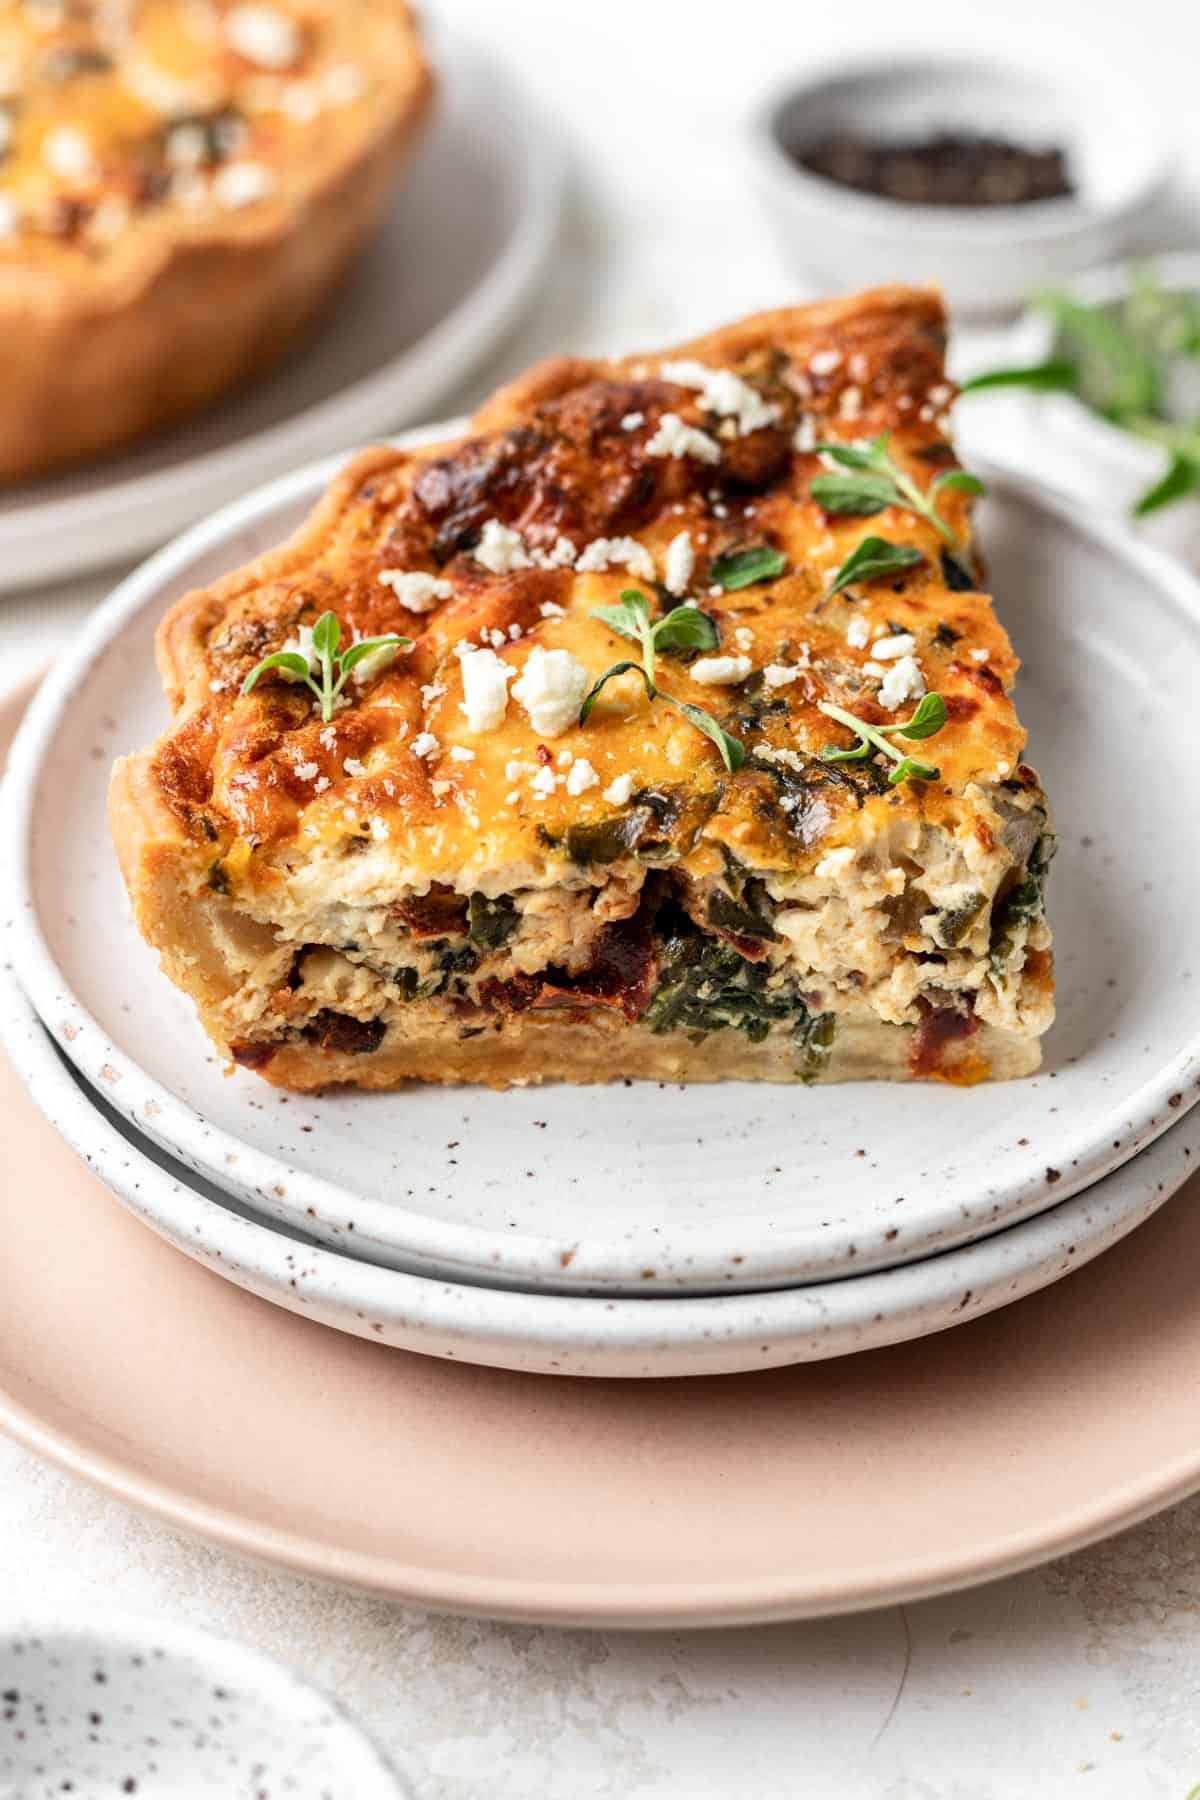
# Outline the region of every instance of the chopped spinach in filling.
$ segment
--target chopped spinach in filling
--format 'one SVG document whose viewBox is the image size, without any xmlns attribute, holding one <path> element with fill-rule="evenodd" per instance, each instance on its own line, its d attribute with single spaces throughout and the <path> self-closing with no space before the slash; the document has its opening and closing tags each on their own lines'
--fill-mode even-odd
<svg viewBox="0 0 1200 1800">
<path fill-rule="evenodd" d="M 1024 878 L 997 902 L 993 910 L 990 946 L 990 959 L 993 970 L 1002 971 L 1011 960 L 1015 950 L 1017 933 L 1021 927 L 1032 925 L 1045 916 L 1045 883 L 1049 865 L 1056 847 L 1055 838 L 1044 833 L 1033 847 Z"/>
<path fill-rule="evenodd" d="M 833 1038 L 834 1021 L 831 1014 L 813 1014 L 794 989 L 769 985 L 769 965 L 747 961 L 737 951 L 698 932 L 687 921 L 670 921 L 660 943 L 658 983 L 643 1020 L 656 1033 L 682 1031 L 701 1036 L 713 1031 L 735 1029 L 744 1033 L 753 1043 L 762 1042 L 774 1027 L 787 1026 L 804 1060 L 806 1071 L 813 1074 L 827 1055 Z"/>
</svg>

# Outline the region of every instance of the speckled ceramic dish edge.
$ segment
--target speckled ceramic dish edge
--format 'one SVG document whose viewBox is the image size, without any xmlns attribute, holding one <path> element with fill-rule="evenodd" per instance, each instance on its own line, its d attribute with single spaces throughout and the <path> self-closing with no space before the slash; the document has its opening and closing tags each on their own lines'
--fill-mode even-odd
<svg viewBox="0 0 1200 1800">
<path fill-rule="evenodd" d="M 111 1110 L 101 1112 L 7 973 L 0 972 L 0 1043 L 46 1118 L 119 1199 L 152 1229 L 218 1275 L 305 1318 L 396 1348 L 502 1368 L 554 1375 L 649 1378 L 736 1373 L 820 1360 L 894 1344 L 960 1325 L 1061 1279 L 1104 1251 L 1155 1212 L 1197 1166 L 1191 1143 L 1200 1136 L 1186 1120 L 1106 1180 L 1045 1214 L 963 1249 L 873 1274 L 777 1291 L 651 1300 L 539 1294 L 444 1282 L 360 1262 L 256 1221 L 211 1188 L 201 1193 L 181 1167 L 151 1157 Z"/>
<path fill-rule="evenodd" d="M 105 1612 L 102 1617 L 33 1615 L 0 1623 L 0 1791 L 27 1800 L 58 1800 L 61 1795 L 186 1793 L 191 1800 L 277 1793 L 303 1800 L 399 1800 L 408 1791 L 340 1705 L 300 1675 L 257 1650 L 176 1622 Z"/>
<path fill-rule="evenodd" d="M 1063 1008 L 1041 1076 L 964 1093 L 883 1085 L 802 1092 L 725 1087 L 661 1096 L 647 1083 L 629 1091 L 560 1087 L 501 1096 L 416 1090 L 404 1096 L 279 1097 L 247 1077 L 223 1081 L 185 1005 L 129 926 L 102 820 L 105 759 L 164 715 L 145 640 L 158 610 L 179 589 L 270 541 L 325 483 L 327 464 L 250 497 L 170 547 L 121 587 L 40 692 L 14 755 L 11 812 L 12 960 L 61 1047 L 140 1131 L 264 1215 L 297 1225 L 338 1249 L 352 1239 L 356 1257 L 450 1279 L 570 1291 L 723 1291 L 811 1282 L 930 1255 L 1046 1209 L 1134 1155 L 1199 1095 L 1200 1023 L 1187 1001 L 1186 960 L 1195 948 L 1187 897 L 1200 882 L 1200 820 L 1173 805 L 1168 784 L 1142 781 L 1119 733 L 1100 727 L 1116 676 L 1131 698 L 1145 757 L 1174 755 L 1169 719 L 1200 678 L 1200 605 L 1190 576 L 1117 532 L 998 477 L 984 535 L 1016 619 L 1018 644 L 1033 651 L 1021 708 L 1033 708 L 1037 750 L 1065 835 L 1051 899 L 1067 911 L 1060 939 Z M 397 1144 L 440 1181 L 423 1210 L 406 1198 Z M 33 898 L 30 850 L 39 837 L 43 859 L 43 919 Z M 109 980 L 102 1023 L 77 990 Z M 112 1035 L 134 1027 L 146 1036 L 135 1056 Z M 1128 630 L 1130 593 L 1140 596 L 1136 642 Z M 1168 855 L 1170 881 L 1146 883 Z"/>
</svg>

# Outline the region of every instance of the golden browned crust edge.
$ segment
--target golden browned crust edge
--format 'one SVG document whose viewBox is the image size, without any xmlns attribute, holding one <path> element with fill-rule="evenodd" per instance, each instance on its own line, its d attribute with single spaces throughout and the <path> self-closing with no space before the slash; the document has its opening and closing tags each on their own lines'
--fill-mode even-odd
<svg viewBox="0 0 1200 1800">
<path fill-rule="evenodd" d="M 0 333 L 11 348 L 3 357 L 4 429 L 0 437 L 0 482 L 18 482 L 95 456 L 187 417 L 239 384 L 270 370 L 317 321 L 351 262 L 373 229 L 428 115 L 435 84 L 407 8 L 395 82 L 371 131 L 336 157 L 314 158 L 312 177 L 296 197 L 215 223 L 204 235 L 136 230 L 101 274 L 8 265 L 0 273 Z"/>
</svg>

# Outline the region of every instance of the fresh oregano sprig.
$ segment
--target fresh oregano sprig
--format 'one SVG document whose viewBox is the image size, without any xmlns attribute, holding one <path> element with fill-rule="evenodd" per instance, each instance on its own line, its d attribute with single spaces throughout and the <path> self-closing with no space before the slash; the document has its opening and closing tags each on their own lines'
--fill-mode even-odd
<svg viewBox="0 0 1200 1800">
<path fill-rule="evenodd" d="M 787 557 L 782 553 L 768 544 L 757 544 L 730 551 L 714 559 L 710 566 L 709 572 L 712 582 L 727 591 L 736 591 L 763 581 L 773 579 L 782 574 L 787 565 Z"/>
<path fill-rule="evenodd" d="M 598 677 L 582 703 L 579 722 L 585 723 L 599 694 L 611 679 L 634 670 L 642 677 L 648 700 L 663 699 L 713 742 L 730 772 L 735 772 L 744 760 L 745 750 L 740 740 L 727 733 L 706 710 L 678 699 L 656 686 L 657 652 L 684 649 L 713 649 L 719 641 L 717 629 L 712 620 L 696 606 L 680 605 L 655 621 L 651 621 L 647 598 L 637 589 L 622 590 L 619 605 L 594 608 L 591 615 L 641 647 L 641 661 L 621 660 Z"/>
<path fill-rule="evenodd" d="M 964 469 L 945 470 L 935 478 L 926 492 L 894 461 L 888 449 L 889 433 L 885 432 L 864 443 L 819 442 L 814 448 L 840 465 L 839 470 L 816 476 L 810 483 L 810 495 L 828 512 L 836 514 L 871 515 L 893 505 L 916 514 L 934 527 L 952 550 L 962 550 L 962 541 L 938 512 L 936 502 L 940 492 L 953 490 L 981 496 L 985 491 L 983 483 Z"/>
<path fill-rule="evenodd" d="M 939 778 L 940 769 L 912 758 L 891 742 L 881 729 L 868 723 L 847 710 L 827 702 L 818 702 L 818 708 L 823 714 L 850 729 L 859 740 L 855 747 L 846 749 L 826 744 L 818 755 L 826 764 L 864 760 L 874 752 L 880 752 L 895 765 L 889 774 L 889 784 L 895 786 L 906 780 L 931 781 Z M 911 740 L 925 739 L 934 735 L 946 724 L 947 710 L 941 694 L 931 692 L 923 696 L 910 720 L 887 727 L 889 731 Z"/>
<path fill-rule="evenodd" d="M 872 535 L 864 539 L 846 559 L 836 573 L 818 605 L 823 604 L 855 583 L 870 580 L 914 566 L 924 560 L 923 553 L 914 546 L 894 544 L 880 537 Z"/>
<path fill-rule="evenodd" d="M 411 646 L 412 639 L 393 634 L 358 640 L 340 652 L 341 628 L 334 612 L 326 611 L 316 621 L 311 634 L 312 653 L 317 660 L 319 680 L 314 678 L 309 658 L 301 651 L 283 650 L 269 655 L 247 674 L 240 690 L 247 695 L 267 672 L 276 669 L 307 685 L 320 704 L 323 722 L 332 721 L 334 705 L 353 669 L 367 657 L 389 651 L 391 655 L 381 661 L 380 667 L 386 666 L 400 650 Z"/>
</svg>

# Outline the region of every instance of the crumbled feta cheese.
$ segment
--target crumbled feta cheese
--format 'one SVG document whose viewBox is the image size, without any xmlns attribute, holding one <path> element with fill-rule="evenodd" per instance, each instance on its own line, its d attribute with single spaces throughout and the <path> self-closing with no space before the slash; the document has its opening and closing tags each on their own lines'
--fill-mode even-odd
<svg viewBox="0 0 1200 1800">
<path fill-rule="evenodd" d="M 872 660 L 868 660 L 863 665 L 863 672 L 867 675 L 878 680 L 882 680 L 886 672 L 884 665 Z"/>
<path fill-rule="evenodd" d="M 485 522 L 479 542 L 472 553 L 476 561 L 492 573 L 504 574 L 533 565 L 520 534 L 493 518 Z"/>
<path fill-rule="evenodd" d="M 389 828 L 387 823 L 381 816 L 373 816 L 370 822 L 371 835 L 377 841 L 385 841 L 389 835 Z"/>
<path fill-rule="evenodd" d="M 754 643 L 754 635 L 751 629 L 745 626 L 738 626 L 734 632 L 734 641 L 739 650 L 745 652 L 752 650 Z"/>
<path fill-rule="evenodd" d="M 481 636 L 486 636 L 495 651 L 505 647 L 508 640 L 505 632 L 498 628 L 490 628 L 481 632 Z"/>
<path fill-rule="evenodd" d="M 623 773 L 615 778 L 604 791 L 603 798 L 612 805 L 624 805 L 629 801 L 634 789 L 634 777 L 628 773 Z"/>
<path fill-rule="evenodd" d="M 911 655 L 915 648 L 915 639 L 908 633 L 894 633 L 877 639 L 873 644 L 871 650 L 872 656 L 879 661 L 892 661 L 904 656 Z"/>
<path fill-rule="evenodd" d="M 555 759 L 556 767 L 563 770 L 570 768 L 575 759 L 572 751 L 565 748 L 558 753 Z"/>
<path fill-rule="evenodd" d="M 436 736 L 428 731 L 422 731 L 414 739 L 411 747 L 413 754 L 420 758 L 425 759 L 436 755 L 440 748 L 440 743 Z"/>
<path fill-rule="evenodd" d="M 618 538 L 597 538 L 587 545 L 578 556 L 575 566 L 579 573 L 602 572 L 614 565 L 623 566 L 636 576 L 647 581 L 653 581 L 655 572 L 653 561 L 647 549 L 634 538 L 626 536 Z"/>
<path fill-rule="evenodd" d="M 337 737 L 336 731 L 332 725 L 326 725 L 320 733 L 318 741 L 327 752 L 333 752 L 336 747 Z"/>
<path fill-rule="evenodd" d="M 808 364 L 809 371 L 815 375 L 820 376 L 832 373 L 840 366 L 842 359 L 841 352 L 834 349 L 828 349 L 816 353 L 810 357 Z"/>
<path fill-rule="evenodd" d="M 523 634 L 520 624 L 515 621 L 509 625 L 508 632 L 508 639 L 513 642 L 519 641 Z"/>
<path fill-rule="evenodd" d="M 246 4 L 236 6 L 225 16 L 224 29 L 227 42 L 239 55 L 261 67 L 274 70 L 284 70 L 294 65 L 301 52 L 301 38 L 295 22 L 284 13 L 266 5 Z"/>
<path fill-rule="evenodd" d="M 280 100 L 280 109 L 287 117 L 300 124 L 310 123 L 318 117 L 323 109 L 323 93 L 316 83 L 297 81 L 290 83 L 285 87 Z"/>
<path fill-rule="evenodd" d="M 361 69 L 354 64 L 342 63 L 330 68 L 323 77 L 322 86 L 326 98 L 332 105 L 348 105 L 361 97 L 365 90 L 365 80 Z"/>
<path fill-rule="evenodd" d="M 475 751 L 467 746 L 455 745 L 450 748 L 449 754 L 452 761 L 463 763 L 473 762 L 476 757 Z"/>
<path fill-rule="evenodd" d="M 487 732 L 498 728 L 505 715 L 508 698 L 508 682 L 515 672 L 490 650 L 479 650 L 463 659 L 461 667 L 464 699 L 461 707 L 473 732 Z"/>
<path fill-rule="evenodd" d="M 54 127 L 47 132 L 42 142 L 42 157 L 47 167 L 57 176 L 66 181 L 85 181 L 97 173 L 97 165 L 90 141 L 84 132 L 70 126 L 62 125 Z"/>
<path fill-rule="evenodd" d="M 132 217 L 132 209 L 128 201 L 119 196 L 109 196 L 97 205 L 87 223 L 87 233 L 90 240 L 101 245 L 111 245 L 128 230 Z"/>
<path fill-rule="evenodd" d="M 884 676 L 879 695 L 880 703 L 890 710 L 894 710 L 907 700 L 919 700 L 926 692 L 926 685 L 920 668 L 915 658 L 910 655 L 902 657 L 891 665 Z"/>
<path fill-rule="evenodd" d="M 314 792 L 321 795 L 331 784 L 329 777 L 321 775 L 314 784 Z"/>
<path fill-rule="evenodd" d="M 806 414 L 801 417 L 795 428 L 792 439 L 792 448 L 798 453 L 809 454 L 814 451 L 819 440 L 814 415 Z"/>
<path fill-rule="evenodd" d="M 848 623 L 846 633 L 847 643 L 854 648 L 866 648 L 871 638 L 872 630 L 865 618 L 857 614 L 852 616 Z"/>
<path fill-rule="evenodd" d="M 561 779 L 549 766 L 538 769 L 530 784 L 531 792 L 541 796 L 547 796 L 555 791 L 556 786 Z"/>
<path fill-rule="evenodd" d="M 518 803 L 521 797 L 518 790 L 510 790 L 505 797 L 505 803 L 509 805 L 514 805 Z"/>
<path fill-rule="evenodd" d="M 408 610 L 418 613 L 428 612 L 441 600 L 449 599 L 453 593 L 452 583 L 425 572 L 388 568 L 380 572 L 378 580 L 390 589 Z"/>
<path fill-rule="evenodd" d="M 307 762 L 294 765 L 294 772 L 298 778 L 304 781 L 311 781 L 319 774 L 319 765 L 314 762 Z"/>
<path fill-rule="evenodd" d="M 343 762 L 344 772 L 352 777 L 361 777 L 366 775 L 367 771 L 365 766 L 358 758 L 346 758 Z"/>
<path fill-rule="evenodd" d="M 814 872 L 818 878 L 833 880 L 837 879 L 853 861 L 856 853 L 852 846 L 841 846 L 828 850 L 816 864 Z"/>
<path fill-rule="evenodd" d="M 804 758 L 797 751 L 784 747 L 775 747 L 768 745 L 758 745 L 755 750 L 756 757 L 790 769 L 797 773 L 803 773 L 805 766 Z"/>
<path fill-rule="evenodd" d="M 644 423 L 645 417 L 643 412 L 635 410 L 623 416 L 620 422 L 622 429 L 628 432 L 636 430 Z"/>
<path fill-rule="evenodd" d="M 590 762 L 584 758 L 579 758 L 573 765 L 566 779 L 566 792 L 572 796 L 578 796 L 599 784 L 599 778 Z"/>
<path fill-rule="evenodd" d="M 580 708 L 591 684 L 590 671 L 565 649 L 547 650 L 537 645 L 531 652 L 519 680 L 515 682 L 512 691 L 525 710 L 534 729 L 540 735 L 554 738 L 578 722 Z"/>
<path fill-rule="evenodd" d="M 516 759 L 510 759 L 505 766 L 505 776 L 510 782 L 519 780 L 529 769 L 529 764 Z"/>
<path fill-rule="evenodd" d="M 691 664 L 688 672 L 693 680 L 703 685 L 722 685 L 738 683 L 745 680 L 752 670 L 752 661 L 747 655 L 702 657 Z"/>
<path fill-rule="evenodd" d="M 779 689 L 792 684 L 797 680 L 801 672 L 797 666 L 773 663 L 766 665 L 763 671 L 764 685 L 770 689 Z"/>
<path fill-rule="evenodd" d="M 728 369 L 712 369 L 692 358 L 663 362 L 659 371 L 664 380 L 699 391 L 701 404 L 706 411 L 734 422 L 734 435 L 749 433 L 776 422 L 780 415 L 779 406 L 765 401 L 758 390 Z"/>
<path fill-rule="evenodd" d="M 220 206 L 228 210 L 238 210 L 268 199 L 275 189 L 275 179 L 271 171 L 262 164 L 247 160 L 228 163 L 217 172 L 212 183 L 213 197 Z"/>
<path fill-rule="evenodd" d="M 978 663 L 982 663 L 987 661 L 989 653 L 987 649 L 982 647 L 977 647 L 970 650 L 969 654 L 972 660 Z"/>
<path fill-rule="evenodd" d="M 532 553 L 533 562 L 539 567 L 552 568 L 570 567 L 576 562 L 576 549 L 571 540 L 560 534 L 556 539 L 550 550 L 535 549 Z"/>
<path fill-rule="evenodd" d="M 313 673 L 322 666 L 313 646 L 313 632 L 311 626 L 299 625 L 295 638 L 289 638 L 282 647 L 284 652 L 302 656 Z M 301 680 L 301 676 L 295 674 L 285 668 L 277 667 L 274 672 L 279 678 L 289 682 Z"/>
<path fill-rule="evenodd" d="M 539 615 L 544 618 L 560 618 L 565 616 L 565 610 L 559 603 L 547 601 L 539 604 Z"/>
<path fill-rule="evenodd" d="M 430 786 L 431 791 L 439 800 L 452 791 L 452 783 L 444 779 L 431 780 Z"/>
<path fill-rule="evenodd" d="M 853 385 L 845 388 L 841 395 L 839 405 L 839 416 L 843 419 L 849 421 L 856 421 L 862 416 L 863 406 L 863 397 L 861 388 Z"/>
<path fill-rule="evenodd" d="M 666 553 L 664 583 L 670 593 L 678 597 L 685 593 L 694 571 L 695 555 L 690 533 L 684 530 L 675 535 L 669 543 Z"/>
<path fill-rule="evenodd" d="M 647 455 L 682 458 L 689 456 L 698 461 L 710 464 L 719 462 L 721 453 L 717 442 L 705 433 L 684 423 L 676 413 L 668 412 L 662 415 L 657 431 L 645 446 Z"/>
</svg>

